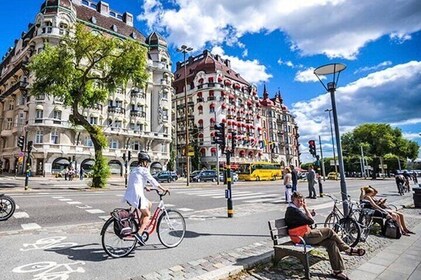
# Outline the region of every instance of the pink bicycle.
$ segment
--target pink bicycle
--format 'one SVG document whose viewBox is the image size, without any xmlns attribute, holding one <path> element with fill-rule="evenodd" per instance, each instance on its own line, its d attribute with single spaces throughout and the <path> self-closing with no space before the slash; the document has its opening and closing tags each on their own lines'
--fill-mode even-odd
<svg viewBox="0 0 421 280">
<path fill-rule="evenodd" d="M 127 256 L 132 252 L 138 243 L 143 246 L 156 229 L 161 244 L 168 248 L 172 248 L 178 246 L 184 238 L 186 230 L 186 225 L 185 220 L 181 213 L 175 210 L 167 209 L 163 200 L 164 196 L 170 192 L 160 193 L 157 189 L 153 189 L 159 196 L 160 200 L 144 233 L 138 233 L 139 227 L 138 223 L 139 219 L 137 212 L 132 209 L 116 208 L 111 212 L 111 216 L 105 223 L 101 231 L 102 241 L 102 247 L 108 255 L 115 258 Z"/>
</svg>

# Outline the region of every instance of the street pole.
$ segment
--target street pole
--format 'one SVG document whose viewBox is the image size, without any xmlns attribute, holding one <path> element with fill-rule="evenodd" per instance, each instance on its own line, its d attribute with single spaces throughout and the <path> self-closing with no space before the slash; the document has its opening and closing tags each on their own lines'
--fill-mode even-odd
<svg viewBox="0 0 421 280">
<path fill-rule="evenodd" d="M 337 164 L 335 152 L 335 148 L 334 139 L 333 130 L 331 114 L 332 109 L 327 109 L 324 111 L 329 113 L 330 127 L 331 133 L 331 137 L 332 147 L 334 162 L 335 176 L 335 180 L 337 180 Z"/>
<path fill-rule="evenodd" d="M 230 158 L 231 154 L 230 150 L 227 150 L 226 153 L 226 171 L 225 176 L 227 183 L 226 197 L 227 199 L 227 212 L 228 218 L 234 217 L 233 216 L 233 212 L 234 214 L 233 207 L 232 198 L 231 179 L 231 175 Z"/>
<path fill-rule="evenodd" d="M 323 152 L 321 142 L 321 137 L 319 134 L 319 143 L 320 151 L 321 159 L 321 163 L 322 171 L 323 181 L 325 181 L 325 167 L 324 163 Z"/>
<path fill-rule="evenodd" d="M 362 175 L 364 172 L 364 176 L 365 180 L 367 178 L 366 173 L 366 168 L 364 158 L 364 153 L 362 145 L 361 147 L 360 145 L 361 151 L 362 166 L 361 164 L 362 168 Z"/>
<path fill-rule="evenodd" d="M 219 165 L 219 152 L 218 145 L 219 144 L 215 143 L 216 153 L 216 162 L 217 178 L 217 185 L 221 184 L 220 183 L 220 179 L 219 172 L 220 172 Z M 217 117 L 216 114 L 216 110 L 214 111 L 215 119 L 215 124 L 216 122 Z"/>
<path fill-rule="evenodd" d="M 347 67 L 343 64 L 339 63 L 333 63 L 318 67 L 314 71 L 314 73 L 320 82 L 323 86 L 330 94 L 332 106 L 332 110 L 334 125 L 336 142 L 337 146 L 338 158 L 340 177 L 340 182 L 341 190 L 343 205 L 343 210 L 344 216 L 347 216 L 349 212 L 348 197 L 346 183 L 345 179 L 344 164 L 342 155 L 342 151 L 337 112 L 335 96 L 336 86 L 339 78 L 340 72 L 344 70 Z M 320 77 L 324 77 L 327 75 L 332 75 L 333 77 L 332 82 L 327 83 L 327 86 L 323 83 Z"/>
<path fill-rule="evenodd" d="M 33 143 L 32 141 L 28 141 L 26 146 L 27 152 L 27 157 L 25 167 L 25 180 L 24 189 L 27 190 L 28 190 L 29 180 L 29 178 L 31 170 L 31 162 L 30 155 L 32 148 Z"/>
<path fill-rule="evenodd" d="M 185 146 L 186 168 L 186 174 L 187 178 L 186 185 L 189 186 L 190 176 L 190 168 L 189 147 L 189 124 L 188 120 L 187 95 L 187 78 L 186 57 L 186 53 L 191 51 L 194 50 L 190 47 L 185 46 L 187 45 L 182 45 L 180 49 L 177 49 L 178 52 L 182 52 L 183 54 L 184 68 L 184 88 L 185 118 Z"/>
</svg>

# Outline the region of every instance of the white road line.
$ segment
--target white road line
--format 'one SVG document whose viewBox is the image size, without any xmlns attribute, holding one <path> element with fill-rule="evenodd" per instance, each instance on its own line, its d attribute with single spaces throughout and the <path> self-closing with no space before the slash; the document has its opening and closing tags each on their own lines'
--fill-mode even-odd
<svg viewBox="0 0 421 280">
<path fill-rule="evenodd" d="M 29 215 L 25 212 L 15 212 L 13 215 L 13 217 L 18 219 L 21 218 L 29 218 Z"/>
<path fill-rule="evenodd" d="M 264 202 L 271 201 L 276 198 L 278 197 L 271 197 L 269 198 L 265 198 L 261 199 L 249 200 L 243 202 L 250 203 L 255 203 Z"/>
<path fill-rule="evenodd" d="M 65 197 L 61 196 L 53 196 L 52 198 L 57 199 L 61 199 Z"/>
<path fill-rule="evenodd" d="M 70 205 L 82 204 L 82 202 L 76 201 L 68 201 L 67 203 Z"/>
<path fill-rule="evenodd" d="M 35 223 L 28 223 L 26 224 L 21 224 L 21 226 L 23 230 L 28 230 L 39 229 L 42 227 Z"/>
<path fill-rule="evenodd" d="M 264 193 L 241 193 L 235 192 L 232 196 L 233 198 L 246 197 L 256 197 L 254 196 L 262 197 L 260 196 Z M 211 198 L 223 198 L 226 196 L 224 195 L 222 196 L 214 196 Z"/>
<path fill-rule="evenodd" d="M 178 208 L 176 209 L 183 212 L 194 211 L 194 209 L 188 208 Z"/>
<path fill-rule="evenodd" d="M 166 207 L 175 207 L 175 205 L 173 204 L 165 204 Z M 156 203 L 158 203 L 157 201 Z M 154 203 L 155 203 L 155 202 L 154 201 Z"/>
<path fill-rule="evenodd" d="M 59 201 L 67 202 L 68 201 L 72 201 L 72 199 L 66 198 L 61 198 L 63 199 L 59 199 Z"/>
<path fill-rule="evenodd" d="M 84 210 L 87 212 L 92 214 L 96 214 L 105 213 L 103 210 L 97 209 L 87 209 L 89 210 Z"/>
<path fill-rule="evenodd" d="M 269 194 L 265 195 L 260 195 L 256 196 L 246 197 L 235 198 L 234 194 L 233 196 L 233 200 L 242 200 L 255 198 L 257 199 L 268 198 L 275 199 L 279 198 L 279 195 L 273 194 Z"/>
</svg>

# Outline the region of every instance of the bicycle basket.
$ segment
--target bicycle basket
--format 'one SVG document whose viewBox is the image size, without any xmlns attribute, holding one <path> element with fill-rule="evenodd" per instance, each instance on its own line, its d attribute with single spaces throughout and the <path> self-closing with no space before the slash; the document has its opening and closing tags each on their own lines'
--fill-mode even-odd
<svg viewBox="0 0 421 280">
<path fill-rule="evenodd" d="M 125 237 L 135 232 L 136 232 L 136 224 L 134 220 L 134 215 L 130 211 L 130 209 L 116 208 L 111 212 L 112 218 L 113 216 L 115 220 L 114 225 L 114 233 L 120 237 Z"/>
</svg>

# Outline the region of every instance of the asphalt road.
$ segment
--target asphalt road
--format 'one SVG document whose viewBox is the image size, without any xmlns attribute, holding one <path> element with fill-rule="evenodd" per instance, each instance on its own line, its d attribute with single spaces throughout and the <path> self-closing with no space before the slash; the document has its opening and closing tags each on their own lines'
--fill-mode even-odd
<svg viewBox="0 0 421 280">
<path fill-rule="evenodd" d="M 63 279 L 67 276 L 71 279 L 127 279 L 210 256 L 214 254 L 268 239 L 267 220 L 279 217 L 286 206 L 283 199 L 283 188 L 280 181 L 274 182 L 258 182 L 238 183 L 233 185 L 234 218 L 227 218 L 226 211 L 225 186 L 207 183 L 193 184 L 188 189 L 180 183 L 173 185 L 171 195 L 164 201 L 172 208 L 178 209 L 185 216 L 188 230 L 184 241 L 177 248 L 165 249 L 154 234 L 145 247 L 138 247 L 132 255 L 123 259 L 112 259 L 106 256 L 101 246 L 99 231 L 112 208 L 125 206 L 121 199 L 125 189 L 120 186 L 101 191 L 85 191 L 54 188 L 54 182 L 48 182 L 49 188 L 34 188 L 30 191 L 25 192 L 20 189 L 12 189 L 7 191 L 15 200 L 19 207 L 14 216 L 7 221 L 0 222 L 0 247 L 2 251 L 0 259 L 3 268 L 2 279 Z M 393 180 L 347 180 L 347 189 L 353 199 L 358 199 L 360 186 L 370 184 L 374 186 L 392 203 L 401 198 L 397 194 Z M 323 220 L 333 205 L 328 197 L 309 200 L 309 206 L 316 209 L 318 219 Z M 323 185 L 325 193 L 331 193 L 340 197 L 339 181 L 325 181 Z M 301 182 L 298 187 L 307 196 L 307 182 Z M 151 192 L 149 199 L 157 201 Z M 64 182 L 69 185 L 73 182 Z"/>
</svg>

